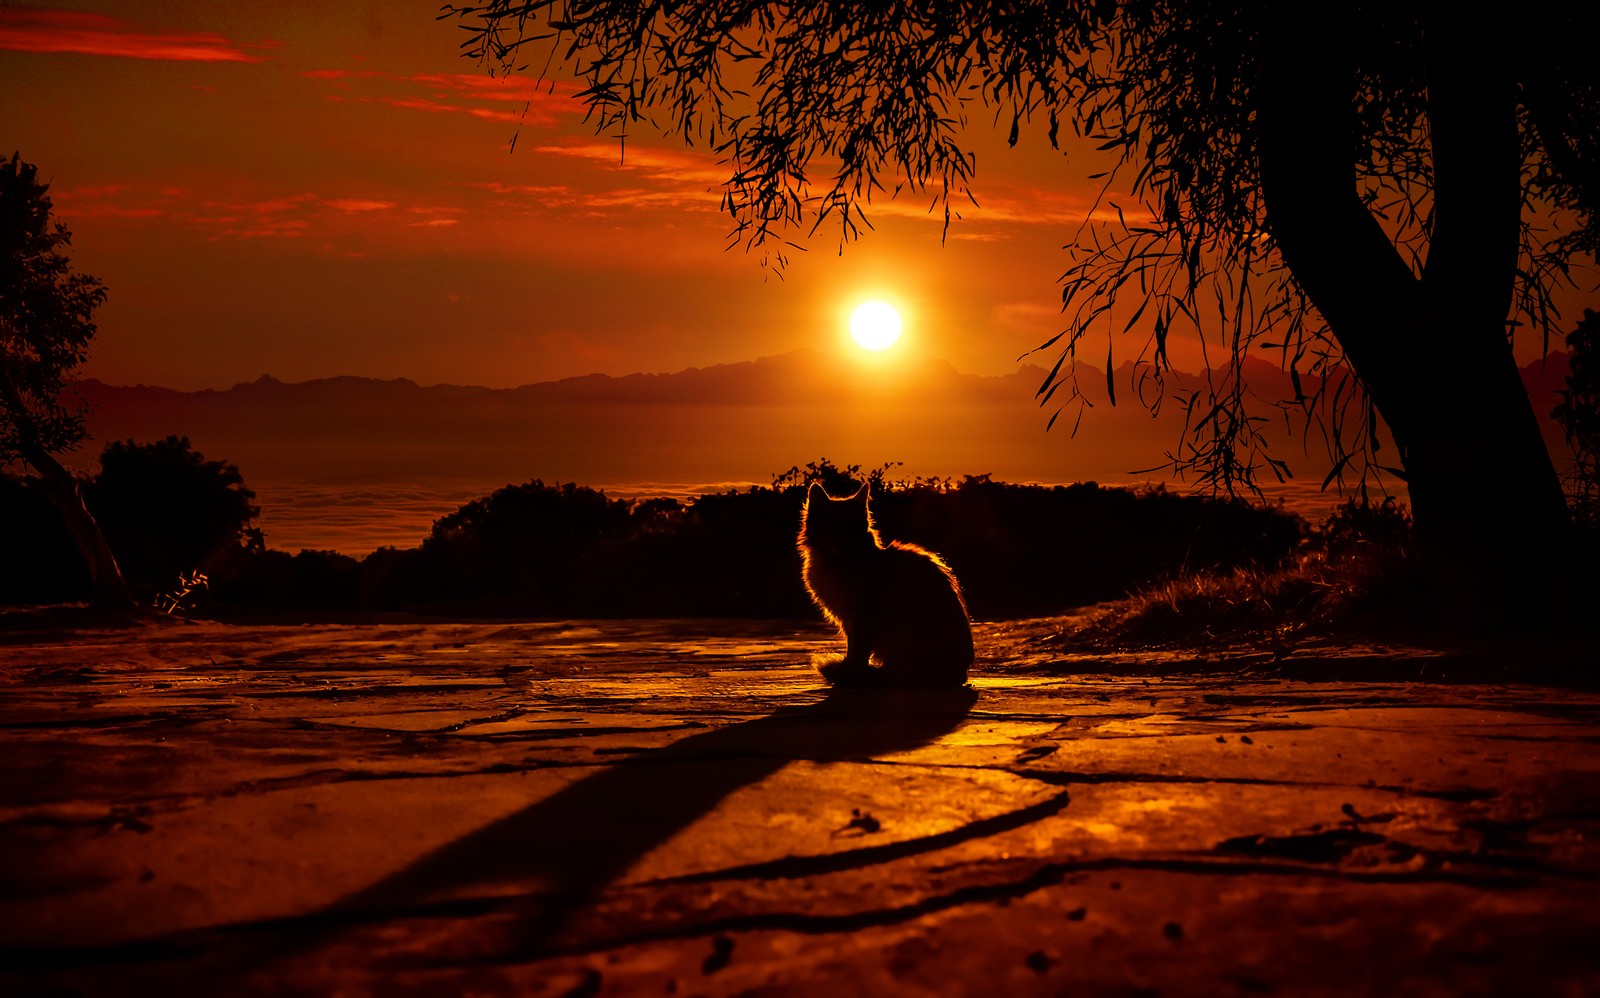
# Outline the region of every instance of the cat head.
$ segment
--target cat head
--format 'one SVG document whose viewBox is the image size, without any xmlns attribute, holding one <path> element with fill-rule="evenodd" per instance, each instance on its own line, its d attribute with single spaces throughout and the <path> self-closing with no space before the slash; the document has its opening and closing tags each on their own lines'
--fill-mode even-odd
<svg viewBox="0 0 1600 998">
<path fill-rule="evenodd" d="M 852 496 L 834 499 L 819 483 L 812 483 L 809 488 L 802 516 L 802 538 L 810 543 L 838 547 L 877 545 L 878 541 L 869 505 L 871 487 L 864 483 Z"/>
</svg>

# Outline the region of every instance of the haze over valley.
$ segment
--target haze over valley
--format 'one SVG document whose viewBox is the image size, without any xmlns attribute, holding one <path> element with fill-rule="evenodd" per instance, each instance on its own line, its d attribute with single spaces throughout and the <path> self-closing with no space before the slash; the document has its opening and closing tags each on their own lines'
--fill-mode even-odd
<svg viewBox="0 0 1600 998">
<path fill-rule="evenodd" d="M 604 487 L 612 496 L 688 495 L 769 481 L 792 465 L 824 457 L 869 468 L 896 460 L 893 478 L 989 474 L 1003 481 L 1131 483 L 1168 480 L 1160 466 L 1183 432 L 1182 396 L 1201 382 L 1194 376 L 1174 377 L 1159 416 L 1152 416 L 1134 394 L 1138 369 L 1127 363 L 1115 372 L 1119 404 L 1109 405 L 1104 371 L 1081 363 L 1078 380 L 1089 404 L 1074 437 L 1075 404 L 1046 432 L 1051 408 L 1040 409 L 1034 397 L 1046 370 L 1025 364 L 1006 377 L 965 374 L 939 359 L 884 366 L 814 350 L 800 350 L 750 361 L 660 374 L 594 375 L 500 390 L 343 376 L 288 384 L 268 376 L 223 390 L 185 392 L 150 386 L 114 386 L 90 379 L 77 387 L 92 409 L 89 424 L 95 441 L 73 456 L 86 466 L 106 441 L 185 435 L 209 458 L 234 462 L 258 496 L 269 545 L 282 549 L 334 549 L 358 555 L 381 546 L 412 546 L 424 536 L 435 518 L 502 485 L 538 479 Z M 1288 461 L 1295 480 L 1272 494 L 1311 514 L 1326 509 L 1338 496 L 1318 491 L 1329 464 L 1317 441 L 1307 444 L 1284 431 L 1281 414 L 1269 425 L 1275 456 Z M 1565 375 L 1565 356 L 1523 370 L 1538 407 L 1547 412 Z M 1271 361 L 1251 360 L 1248 381 L 1262 400 L 1291 397 L 1289 379 Z"/>
</svg>

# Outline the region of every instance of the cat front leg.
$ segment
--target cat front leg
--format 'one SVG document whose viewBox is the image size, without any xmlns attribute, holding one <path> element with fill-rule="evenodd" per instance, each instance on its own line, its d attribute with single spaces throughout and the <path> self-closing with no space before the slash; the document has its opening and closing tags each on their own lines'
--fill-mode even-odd
<svg viewBox="0 0 1600 998">
<path fill-rule="evenodd" d="M 873 644 L 867 627 L 858 622 L 855 626 L 845 629 L 847 647 L 845 656 L 841 663 L 845 667 L 864 669 L 868 668 Z"/>
<path fill-rule="evenodd" d="M 870 666 L 870 658 L 873 645 L 869 637 L 869 631 L 858 622 L 853 626 L 843 628 L 847 644 L 844 658 L 828 661 L 819 667 L 819 671 L 825 680 L 837 687 L 864 687 L 878 685 L 878 671 Z"/>
<path fill-rule="evenodd" d="M 879 671 L 864 662 L 857 664 L 845 659 L 834 659 L 822 663 L 817 670 L 829 684 L 838 687 L 848 687 L 859 688 L 879 685 Z"/>
</svg>

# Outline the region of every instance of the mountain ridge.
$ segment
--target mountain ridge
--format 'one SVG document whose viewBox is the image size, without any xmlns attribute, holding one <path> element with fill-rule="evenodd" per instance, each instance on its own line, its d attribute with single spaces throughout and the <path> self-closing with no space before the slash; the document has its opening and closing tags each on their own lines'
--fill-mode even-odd
<svg viewBox="0 0 1600 998">
<path fill-rule="evenodd" d="M 368 393 L 379 389 L 455 395 L 490 395 L 505 392 L 522 396 L 565 396 L 585 390 L 598 390 L 602 394 L 681 382 L 705 387 L 743 376 L 793 375 L 802 363 L 813 381 L 836 383 L 838 368 L 862 367 L 851 360 L 809 347 L 783 353 L 667 372 L 635 372 L 617 376 L 598 372 L 499 388 L 443 382 L 426 385 L 407 377 L 381 378 L 352 373 L 288 382 L 267 373 L 225 388 L 179 389 L 142 383 L 120 385 L 90 376 L 72 384 L 97 396 L 107 393 L 149 393 L 165 397 L 209 397 L 277 392 L 316 394 L 335 387 Z M 948 360 L 929 356 L 909 362 L 897 373 L 867 367 L 855 372 L 857 379 L 865 372 L 902 382 L 931 374 L 971 383 L 1008 386 L 1020 381 L 1042 382 L 1047 369 L 1037 364 L 1020 364 L 1012 373 L 992 375 L 961 372 Z M 1537 409 L 1544 397 L 1554 398 L 1565 382 L 1569 354 L 1559 350 L 1519 368 Z M 1254 390 L 1264 379 L 1280 391 L 1258 394 L 1292 396 L 1290 375 L 1279 364 L 1259 356 L 1246 357 L 1246 384 Z M 1106 370 L 1088 362 L 1078 361 L 1078 382 L 1096 404 L 1105 396 L 1094 397 L 1095 390 L 1105 384 Z M 1125 360 L 1111 371 L 1120 383 L 1131 387 L 1133 372 L 1150 369 L 1148 364 Z M 1198 383 L 1205 372 L 1168 371 L 1164 376 L 1176 386 Z M 1232 367 L 1231 363 L 1211 369 L 1226 378 Z M 1302 384 L 1316 385 L 1315 375 L 1301 374 Z M 748 401 L 748 392 L 740 392 L 740 401 Z"/>
<path fill-rule="evenodd" d="M 1202 385 L 1202 376 L 1171 371 L 1166 386 L 1177 395 L 1154 416 L 1140 403 L 1133 385 L 1141 367 L 1126 361 L 1113 370 L 1118 405 L 1106 405 L 1106 371 L 1084 363 L 1077 372 L 1084 412 L 1059 392 L 1042 407 L 1035 396 L 1047 369 L 1026 363 L 1005 375 L 965 374 L 939 358 L 878 367 L 814 350 L 799 351 L 668 373 L 594 374 L 506 388 L 443 384 L 424 386 L 409 378 L 376 379 L 352 374 L 288 383 L 268 374 L 226 389 L 178 390 L 155 386 L 117 386 L 86 378 L 76 389 L 90 404 L 89 430 L 99 441 L 185 435 L 208 457 L 235 462 L 250 480 L 317 480 L 340 474 L 399 480 L 438 475 L 486 481 L 567 480 L 598 483 L 766 480 L 775 470 L 820 457 L 866 465 L 900 460 L 907 475 L 991 474 L 1012 481 L 1124 480 L 1161 463 L 1183 434 L 1182 395 Z M 1290 377 L 1269 359 L 1246 360 L 1246 380 L 1262 411 L 1294 393 Z M 1329 465 L 1273 419 L 1268 429 L 1296 476 L 1321 478 Z M 1546 417 L 1565 369 L 1565 355 L 1523 371 L 1536 405 Z M 1052 431 L 1045 433 L 1051 416 L 1064 401 L 1068 407 Z M 1559 443 L 1559 430 L 1546 418 L 1547 438 Z M 1301 384 L 1310 393 L 1318 382 L 1303 374 Z"/>
</svg>

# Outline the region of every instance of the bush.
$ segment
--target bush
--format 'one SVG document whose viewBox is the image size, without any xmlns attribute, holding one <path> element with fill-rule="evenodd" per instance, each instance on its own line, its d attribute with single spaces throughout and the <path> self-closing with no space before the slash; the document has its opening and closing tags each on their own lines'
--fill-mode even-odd
<svg viewBox="0 0 1600 998">
<path fill-rule="evenodd" d="M 86 504 L 102 530 L 135 597 L 146 603 L 177 588 L 182 573 L 226 574 L 243 553 L 264 548 L 262 534 L 252 526 L 259 511 L 236 466 L 208 459 L 193 449 L 187 437 L 170 436 L 156 443 L 112 442 L 101 451 L 99 472 L 78 482 Z M 12 479 L 0 476 L 0 538 L 6 564 L 0 578 L 0 602 L 11 604 L 56 602 L 88 598 L 88 575 L 56 509 Z"/>
<path fill-rule="evenodd" d="M 0 553 L 0 605 L 21 605 L 77 601 L 88 599 L 92 593 L 88 571 L 56 507 L 45 498 L 11 477 L 0 475 Z"/>
<path fill-rule="evenodd" d="M 1428 604 L 1429 590 L 1420 584 L 1409 512 L 1390 497 L 1374 504 L 1364 490 L 1308 533 L 1295 559 L 1272 571 L 1256 565 L 1228 571 L 1185 573 L 1142 588 L 1123 604 L 1102 611 L 1072 633 L 1068 640 L 1085 647 L 1156 647 L 1259 642 L 1281 651 L 1300 636 L 1341 632 L 1389 633 L 1433 621 L 1439 608 Z"/>
<path fill-rule="evenodd" d="M 1560 424 L 1576 458 L 1574 466 L 1566 477 L 1569 504 L 1578 525 L 1600 531 L 1600 313 L 1586 308 L 1584 318 L 1566 340 L 1570 352 L 1567 386 L 1561 393 L 1563 401 L 1550 413 Z"/>
<path fill-rule="evenodd" d="M 840 496 L 858 488 L 861 468 L 821 461 L 775 476 L 775 485 L 703 496 L 685 505 L 669 498 L 626 502 L 574 484 L 546 485 L 540 481 L 504 488 L 441 519 L 418 550 L 377 552 L 362 565 L 361 605 L 374 609 L 523 616 L 808 617 L 817 614 L 801 583 L 796 537 L 807 485 L 816 480 Z M 874 512 L 884 537 L 921 544 L 945 557 L 959 575 L 975 617 L 1003 617 L 1044 613 L 1118 597 L 1162 574 L 1280 564 L 1293 553 L 1302 533 L 1299 519 L 1239 503 L 1084 485 L 1051 488 L 1007 485 L 979 475 L 960 482 L 891 482 L 885 465 L 863 477 L 875 482 Z"/>
<path fill-rule="evenodd" d="M 240 554 L 233 561 L 228 572 L 211 586 L 212 606 L 255 611 L 337 613 L 359 609 L 362 605 L 363 563 L 334 551 L 303 550 L 294 555 L 274 550 L 251 550 Z"/>
<path fill-rule="evenodd" d="M 100 454 L 101 471 L 84 484 L 84 500 L 100 525 L 134 594 L 145 601 L 175 587 L 181 574 L 197 570 L 212 575 L 236 551 L 264 546 L 261 534 L 251 526 L 259 511 L 236 466 L 207 458 L 193 449 L 187 437 L 170 436 L 156 443 L 112 442 Z"/>
</svg>

